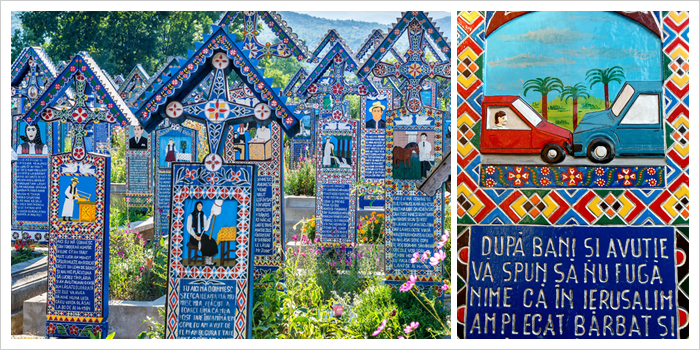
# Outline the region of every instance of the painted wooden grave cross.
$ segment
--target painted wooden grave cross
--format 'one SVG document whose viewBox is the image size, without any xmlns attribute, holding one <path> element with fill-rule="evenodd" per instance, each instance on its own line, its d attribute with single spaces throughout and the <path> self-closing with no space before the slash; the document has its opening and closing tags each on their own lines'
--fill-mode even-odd
<svg viewBox="0 0 700 350">
<path fill-rule="evenodd" d="M 49 228 L 48 224 L 49 210 L 48 206 L 49 186 L 48 174 L 50 155 L 54 153 L 56 123 L 47 123 L 37 118 L 25 120 L 24 113 L 39 97 L 45 90 L 47 85 L 56 75 L 55 67 L 41 47 L 26 47 L 13 63 L 11 77 L 12 95 L 17 107 L 12 110 L 12 147 L 17 155 L 17 161 L 12 163 L 12 178 L 11 235 L 12 240 L 29 238 L 37 242 L 45 242 Z"/>
<path fill-rule="evenodd" d="M 229 27 L 239 16 L 243 16 L 243 29 L 242 33 L 244 37 L 242 48 L 249 51 L 249 58 L 255 59 L 275 57 L 286 58 L 294 56 L 297 60 L 301 61 L 308 55 L 307 48 L 282 18 L 277 12 L 259 11 L 229 11 L 223 13 L 216 25 L 222 27 Z M 270 43 L 261 44 L 257 37 L 260 33 L 258 30 L 258 19 L 261 19 L 273 32 L 280 42 L 274 44 Z"/>
<path fill-rule="evenodd" d="M 404 80 L 402 84 L 406 101 L 406 107 L 410 113 L 418 113 L 423 105 L 420 94 L 424 80 L 439 77 L 450 79 L 450 61 L 440 62 L 427 62 L 425 58 L 425 48 L 431 44 L 424 42 L 426 32 L 438 45 L 443 53 L 449 58 L 449 46 L 424 12 L 407 12 L 403 16 L 368 59 L 357 72 L 359 77 L 366 77 L 371 73 L 380 78 L 393 76 Z M 408 56 L 404 61 L 392 64 L 380 61 L 386 55 L 387 49 L 393 47 L 397 40 L 404 32 L 408 33 L 409 48 L 406 52 Z"/>
<path fill-rule="evenodd" d="M 346 71 L 355 71 L 357 63 L 352 52 L 335 30 L 329 30 L 310 60 L 316 60 L 316 56 L 326 45 L 331 45 L 329 51 L 299 87 L 299 95 L 330 95 L 333 103 L 330 115 L 321 116 L 317 124 L 317 156 L 316 215 L 317 221 L 316 234 L 321 244 L 328 244 L 345 247 L 355 244 L 357 197 L 352 184 L 357 180 L 358 128 L 357 122 L 345 114 L 345 96 L 352 94 L 363 96 L 369 94 L 375 95 L 377 91 L 368 79 L 359 79 L 359 84 L 348 84 L 344 77 Z M 329 76 L 323 77 L 327 71 Z"/>
<path fill-rule="evenodd" d="M 195 44 L 197 49 L 173 71 L 166 83 L 145 95 L 144 102 L 135 114 L 149 130 L 156 127 L 165 118 L 175 125 L 188 120 L 205 125 L 209 152 L 202 162 L 177 162 L 172 165 L 172 186 L 170 229 L 170 262 L 168 272 L 168 301 L 166 309 L 166 338 L 245 338 L 251 336 L 252 282 L 258 223 L 253 224 L 259 210 L 265 210 L 268 206 L 258 204 L 272 196 L 281 197 L 281 183 L 277 186 L 275 181 L 281 181 L 281 175 L 272 181 L 273 191 L 260 191 L 264 186 L 257 180 L 261 169 L 266 176 L 274 177 L 271 164 L 237 159 L 233 163 L 226 152 L 228 129 L 241 124 L 255 124 L 258 131 L 255 141 L 247 143 L 246 156 L 253 159 L 259 150 L 270 151 L 273 159 L 281 157 L 282 148 L 273 150 L 267 147 L 264 129 L 269 128 L 281 138 L 281 130 L 293 136 L 299 126 L 296 116 L 283 105 L 277 90 L 270 87 L 271 79 L 267 79 L 255 68 L 257 61 L 248 59 L 249 52 L 242 49 L 241 44 L 233 41 L 224 28 L 213 26 L 213 34 L 204 36 L 205 42 Z M 256 99 L 242 101 L 231 97 L 227 76 L 234 71 Z M 199 98 L 193 99 L 190 95 L 208 76 L 213 78 Z M 226 322 L 210 322 L 199 318 L 203 315 L 226 318 Z M 282 210 L 271 202 L 272 211 Z M 200 302 L 202 294 L 207 301 L 206 305 Z M 259 192 L 262 198 L 255 199 Z"/>
<path fill-rule="evenodd" d="M 377 78 L 393 76 L 403 79 L 405 104 L 403 108 L 389 110 L 386 114 L 385 199 L 385 271 L 387 282 L 395 286 L 414 276 L 418 286 L 442 294 L 436 282 L 442 277 L 442 264 L 433 266 L 410 262 L 415 252 L 421 254 L 427 251 L 433 256 L 441 251 L 444 215 L 444 191 L 430 197 L 418 190 L 419 184 L 442 159 L 443 119 L 444 111 L 423 105 L 420 92 L 425 81 L 439 76 L 449 79 L 450 63 L 430 63 L 425 61 L 425 34 L 429 35 L 447 57 L 451 54 L 449 45 L 424 12 L 406 12 L 357 72 L 359 76 L 367 76 L 372 72 Z M 406 31 L 410 45 L 407 52 L 408 56 L 404 63 L 388 64 L 380 61 L 388 51 Z"/>
<path fill-rule="evenodd" d="M 92 334 L 107 335 L 108 325 L 109 215 L 110 160 L 108 156 L 85 152 L 85 142 L 86 126 L 95 123 L 119 123 L 124 127 L 128 120 L 136 121 L 124 102 L 88 53 L 79 53 L 51 83 L 49 87 L 26 114 L 27 120 L 41 119 L 48 122 L 59 120 L 73 125 L 72 148 L 71 152 L 52 155 L 49 171 L 50 186 L 49 209 L 49 257 L 46 331 L 48 336 L 72 338 L 90 338 Z M 74 93 L 66 104 L 58 104 L 70 88 Z"/>
</svg>

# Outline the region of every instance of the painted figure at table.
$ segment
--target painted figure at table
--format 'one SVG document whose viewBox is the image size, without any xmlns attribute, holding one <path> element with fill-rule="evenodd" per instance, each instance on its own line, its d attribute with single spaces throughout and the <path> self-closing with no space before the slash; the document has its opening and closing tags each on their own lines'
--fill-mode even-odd
<svg viewBox="0 0 700 350">
<path fill-rule="evenodd" d="M 64 193 L 65 196 L 61 215 L 64 221 L 72 221 L 74 205 L 75 200 L 78 199 L 78 191 L 77 186 L 79 182 L 77 178 L 73 178 L 70 185 L 66 189 Z"/>
<path fill-rule="evenodd" d="M 166 147 L 166 156 L 165 161 L 171 163 L 176 161 L 177 151 L 174 140 L 171 137 Z"/>
<path fill-rule="evenodd" d="M 331 167 L 335 161 L 337 165 L 337 162 L 334 158 L 334 153 L 335 147 L 333 143 L 331 142 L 330 137 L 327 137 L 325 143 L 324 141 L 323 150 L 324 148 L 323 155 L 323 160 L 322 165 L 325 167 Z"/>
<path fill-rule="evenodd" d="M 22 155 L 38 155 L 42 154 L 44 155 L 48 154 L 48 149 L 47 145 L 42 142 L 41 136 L 41 132 L 37 124 L 31 125 L 27 124 L 25 127 L 25 136 L 20 136 L 20 138 L 23 142 L 18 146 L 17 150 L 17 154 Z"/>
<path fill-rule="evenodd" d="M 507 119 L 506 112 L 504 111 L 498 111 L 495 115 L 495 124 L 494 129 L 507 129 Z"/>
<path fill-rule="evenodd" d="M 382 118 L 383 113 L 385 108 L 380 101 L 375 101 L 370 108 L 371 116 L 372 114 L 372 119 L 366 121 L 366 128 L 371 129 L 386 129 L 386 122 Z"/>
<path fill-rule="evenodd" d="M 419 147 L 419 158 L 421 165 L 421 176 L 426 177 L 431 168 L 431 162 L 434 161 L 434 156 L 430 153 L 432 153 L 432 147 L 431 143 L 427 141 L 427 133 L 420 133 L 421 140 L 418 145 Z"/>
<path fill-rule="evenodd" d="M 134 133 L 134 137 L 130 138 L 129 143 L 129 149 L 133 150 L 136 149 L 147 149 L 148 145 L 147 144 L 147 139 L 146 137 L 142 137 L 143 131 L 143 129 L 141 125 L 136 125 L 133 127 Z"/>
<path fill-rule="evenodd" d="M 188 233 L 190 234 L 189 245 L 196 247 L 205 259 L 205 264 L 208 266 L 213 266 L 214 264 L 212 257 L 218 254 L 218 246 L 215 240 L 205 233 L 205 232 L 209 230 L 211 218 L 215 216 L 214 214 L 208 218 L 202 211 L 203 205 L 202 201 L 197 201 L 194 209 L 187 219 L 187 224 L 186 222 Z"/>
</svg>

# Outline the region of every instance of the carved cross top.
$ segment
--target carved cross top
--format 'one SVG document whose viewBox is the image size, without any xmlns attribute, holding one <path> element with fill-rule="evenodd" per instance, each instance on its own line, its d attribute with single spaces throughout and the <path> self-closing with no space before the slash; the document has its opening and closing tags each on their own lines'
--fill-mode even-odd
<svg viewBox="0 0 700 350">
<path fill-rule="evenodd" d="M 343 115 L 343 103 L 346 95 L 355 94 L 362 96 L 369 94 L 366 86 L 362 84 L 349 84 L 345 82 L 344 75 L 346 61 L 342 58 L 340 54 L 336 54 L 333 59 L 333 63 L 330 68 L 331 70 L 328 76 L 328 82 L 324 84 L 318 83 L 311 84 L 307 90 L 311 94 L 329 94 L 333 100 L 333 110 L 332 115 L 334 119 L 340 119 Z"/>
<path fill-rule="evenodd" d="M 450 63 L 426 62 L 424 59 L 425 47 L 424 40 L 425 30 L 415 18 L 408 25 L 409 42 L 410 46 L 406 53 L 407 57 L 405 61 L 394 64 L 379 62 L 372 71 L 376 78 L 385 78 L 393 76 L 397 78 L 404 78 L 404 93 L 407 103 L 406 105 L 408 110 L 413 113 L 419 112 L 422 107 L 422 103 L 420 95 L 422 88 L 422 83 L 425 79 L 439 77 L 450 79 Z"/>
<path fill-rule="evenodd" d="M 41 119 L 47 122 L 59 120 L 64 123 L 68 122 L 72 124 L 73 128 L 72 135 L 72 154 L 73 158 L 79 161 L 85 158 L 86 154 L 85 146 L 86 126 L 90 123 L 95 123 L 104 122 L 112 124 L 117 122 L 117 118 L 105 109 L 97 107 L 90 107 L 87 105 L 88 97 L 85 93 L 87 82 L 86 78 L 81 72 L 77 72 L 73 78 L 74 82 L 74 94 L 72 106 L 66 106 L 58 108 L 48 107 L 40 114 Z M 108 103 L 107 109 L 112 108 L 111 103 Z"/>
</svg>

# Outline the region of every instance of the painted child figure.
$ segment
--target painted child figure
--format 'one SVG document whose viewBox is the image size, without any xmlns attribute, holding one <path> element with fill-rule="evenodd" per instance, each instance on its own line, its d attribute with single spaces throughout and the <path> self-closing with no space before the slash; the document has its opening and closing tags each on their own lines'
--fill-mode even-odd
<svg viewBox="0 0 700 350">
<path fill-rule="evenodd" d="M 61 214 L 63 221 L 72 221 L 74 206 L 74 202 L 78 197 L 78 191 L 77 187 L 78 183 L 78 179 L 74 177 L 64 193 L 65 196 L 63 206 L 62 212 Z"/>
<path fill-rule="evenodd" d="M 209 230 L 211 217 L 216 215 L 209 216 L 209 218 L 202 212 L 203 204 L 201 201 L 197 201 L 194 209 L 187 219 L 187 230 L 190 235 L 189 246 L 193 246 L 197 248 L 205 259 L 205 264 L 208 266 L 213 266 L 216 264 L 212 261 L 212 257 L 218 254 L 218 244 L 208 235 L 205 232 Z"/>
</svg>

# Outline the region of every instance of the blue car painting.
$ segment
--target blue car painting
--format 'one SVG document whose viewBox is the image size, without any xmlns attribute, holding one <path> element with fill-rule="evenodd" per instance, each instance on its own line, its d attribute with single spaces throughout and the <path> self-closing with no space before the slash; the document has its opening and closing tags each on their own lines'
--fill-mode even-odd
<svg viewBox="0 0 700 350">
<path fill-rule="evenodd" d="M 639 157 L 664 157 L 665 153 L 662 105 L 662 81 L 629 81 L 622 87 L 610 109 L 602 111 L 587 113 L 575 129 L 573 135 L 573 149 L 568 151 L 576 157 L 586 157 L 594 163 L 608 163 L 616 157 L 622 156 Z"/>
</svg>

